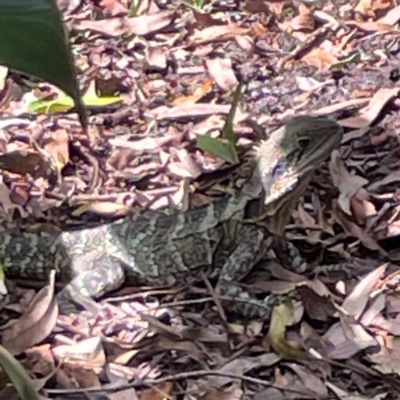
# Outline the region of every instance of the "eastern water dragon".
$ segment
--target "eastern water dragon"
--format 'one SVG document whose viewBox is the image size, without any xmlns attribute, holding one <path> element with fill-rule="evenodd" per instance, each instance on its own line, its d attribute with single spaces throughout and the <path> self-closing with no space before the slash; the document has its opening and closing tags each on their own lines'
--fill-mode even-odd
<svg viewBox="0 0 400 400">
<path fill-rule="evenodd" d="M 254 298 L 240 287 L 239 282 L 267 252 L 272 233 L 280 235 L 290 215 L 290 211 L 306 188 L 312 173 L 340 143 L 343 133 L 341 127 L 331 119 L 304 116 L 294 118 L 272 133 L 267 140 L 257 146 L 252 159 L 252 177 L 232 195 L 202 207 L 180 212 L 147 211 L 136 217 L 127 217 L 120 221 L 85 229 L 66 231 L 56 234 L 0 233 L 0 261 L 7 278 L 27 279 L 37 281 L 47 281 L 51 270 L 56 270 L 59 281 L 67 283 L 62 293 L 75 297 L 95 298 L 117 288 L 124 282 L 130 285 L 149 285 L 158 287 L 181 283 L 189 283 L 200 279 L 200 271 L 209 271 L 211 277 L 218 277 L 218 290 L 221 295 L 232 297 L 235 311 L 250 317 L 265 315 L 269 309 L 264 302 Z"/>
</svg>

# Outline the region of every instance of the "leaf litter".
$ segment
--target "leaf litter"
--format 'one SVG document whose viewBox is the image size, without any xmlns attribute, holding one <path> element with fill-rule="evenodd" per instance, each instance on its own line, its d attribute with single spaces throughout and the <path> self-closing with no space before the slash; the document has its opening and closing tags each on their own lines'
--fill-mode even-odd
<svg viewBox="0 0 400 400">
<path fill-rule="evenodd" d="M 210 202 L 229 192 L 233 181 L 240 179 L 233 164 L 195 145 L 197 139 L 222 144 L 227 120 L 241 161 L 248 147 L 260 138 L 255 126 L 271 129 L 284 119 L 297 114 L 332 115 L 346 129 L 341 148 L 316 174 L 309 189 L 294 212 L 285 233 L 315 267 L 344 260 L 353 270 L 353 274 L 319 273 L 311 280 L 288 271 L 288 265 L 261 264 L 245 285 L 256 294 L 297 292 L 298 298 L 274 309 L 271 322 L 241 320 L 229 315 L 221 317 L 211 292 L 201 286 L 180 289 L 125 288 L 101 302 L 102 315 L 75 313 L 57 315 L 50 285 L 35 294 L 15 283 L 3 307 L 3 345 L 19 355 L 44 396 L 94 395 L 97 390 L 109 398 L 117 394 L 149 398 L 222 398 L 399 398 L 399 315 L 398 281 L 399 191 L 399 69 L 398 65 L 400 5 L 393 1 L 362 0 L 351 2 L 240 1 L 232 2 L 201 2 L 140 1 L 132 19 L 127 14 L 134 6 L 123 0 L 98 2 L 61 2 L 73 43 L 80 82 L 90 95 L 91 124 L 88 135 L 84 135 L 72 110 L 62 115 L 53 111 L 70 109 L 70 105 L 51 84 L 39 83 L 34 90 L 14 74 L 2 75 L 0 137 L 0 214 L 4 231 L 59 231 L 66 227 L 102 223 L 126 216 L 129 212 L 166 207 L 186 209 Z M 246 87 L 232 117 L 233 93 L 241 82 Z"/>
</svg>

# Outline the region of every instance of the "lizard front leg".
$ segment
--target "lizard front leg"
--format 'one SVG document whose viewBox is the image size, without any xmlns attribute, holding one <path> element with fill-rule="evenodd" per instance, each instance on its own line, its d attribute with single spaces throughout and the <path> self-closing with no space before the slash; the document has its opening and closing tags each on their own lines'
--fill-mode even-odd
<svg viewBox="0 0 400 400">
<path fill-rule="evenodd" d="M 217 290 L 222 296 L 226 296 L 232 298 L 233 305 L 228 307 L 233 311 L 244 316 L 249 318 L 268 317 L 272 306 L 278 303 L 281 298 L 279 295 L 271 295 L 265 302 L 256 298 L 242 288 L 239 283 L 251 270 L 256 263 L 266 256 L 268 249 L 268 240 L 271 236 L 264 228 L 254 225 L 242 225 L 234 234 L 235 242 L 241 241 L 236 246 L 223 265 L 221 269 L 221 273 L 218 281 Z"/>
</svg>

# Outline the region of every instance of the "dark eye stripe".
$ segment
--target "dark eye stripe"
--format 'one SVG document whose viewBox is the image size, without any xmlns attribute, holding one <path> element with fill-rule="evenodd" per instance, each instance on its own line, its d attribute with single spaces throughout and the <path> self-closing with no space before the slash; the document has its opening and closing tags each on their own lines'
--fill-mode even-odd
<svg viewBox="0 0 400 400">
<path fill-rule="evenodd" d="M 271 174 L 273 178 L 274 177 L 278 175 L 280 175 L 286 170 L 287 164 L 286 160 L 281 160 L 283 161 L 278 162 L 273 169 Z"/>
</svg>

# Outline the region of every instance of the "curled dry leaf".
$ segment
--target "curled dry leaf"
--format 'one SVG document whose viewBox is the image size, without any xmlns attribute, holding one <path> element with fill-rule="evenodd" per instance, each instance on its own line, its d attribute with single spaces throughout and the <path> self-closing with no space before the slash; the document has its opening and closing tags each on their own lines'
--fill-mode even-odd
<svg viewBox="0 0 400 400">
<path fill-rule="evenodd" d="M 244 10 L 245 10 L 252 14 L 261 13 L 269 14 L 270 10 L 270 9 L 264 1 L 260 0 L 247 0 L 245 1 Z M 278 2 L 280 3 L 282 7 L 281 11 L 282 11 L 284 4 L 283 2 Z"/>
<path fill-rule="evenodd" d="M 103 217 L 119 217 L 127 215 L 131 207 L 126 205 L 113 202 L 101 201 L 94 201 L 87 204 L 83 204 L 71 213 L 74 217 L 77 217 L 88 212 L 91 212 Z"/>
<path fill-rule="evenodd" d="M 143 392 L 140 397 L 141 400 L 163 400 L 169 397 L 173 388 L 173 382 L 171 382 L 167 381 L 160 384 L 153 388 L 148 389 L 144 391 Z"/>
<path fill-rule="evenodd" d="M 294 31 L 309 31 L 314 29 L 315 27 L 315 21 L 313 16 L 311 12 L 308 8 L 308 7 L 303 4 L 299 4 L 299 15 L 293 18 L 289 25 L 290 29 Z"/>
<path fill-rule="evenodd" d="M 195 9 L 193 11 L 194 23 L 189 26 L 189 32 L 192 32 L 194 28 L 201 29 L 212 26 L 223 25 L 224 21 L 217 19 L 213 18 L 209 13 L 205 12 L 201 12 Z M 204 1 L 203 4 L 204 6 Z"/>
<path fill-rule="evenodd" d="M 324 341 L 325 340 L 333 346 L 326 351 L 328 357 L 334 359 L 348 359 L 352 357 L 361 350 L 371 347 L 377 346 L 377 342 L 360 324 L 356 323 L 351 319 L 341 318 L 341 322 L 338 323 L 331 326 L 323 337 Z"/>
<path fill-rule="evenodd" d="M 359 13 L 365 17 L 370 17 L 375 18 L 376 16 L 376 11 L 382 10 L 386 10 L 392 6 L 392 0 L 360 0 L 354 9 L 355 13 Z"/>
<path fill-rule="evenodd" d="M 242 35 L 238 36 L 235 36 L 235 41 L 238 45 L 238 46 L 249 54 L 252 54 L 255 46 L 253 38 L 249 35 Z M 238 84 L 234 85 L 237 86 L 237 85 Z"/>
<path fill-rule="evenodd" d="M 319 48 L 314 48 L 302 58 L 308 64 L 316 66 L 321 71 L 327 71 L 333 65 L 338 63 L 339 61 L 332 53 L 326 50 Z"/>
<path fill-rule="evenodd" d="M 293 347 L 286 339 L 286 330 L 288 326 L 291 326 L 299 321 L 301 317 L 303 309 L 301 308 L 301 312 L 296 312 L 295 308 L 292 302 L 285 302 L 284 304 L 274 307 L 272 311 L 269 331 L 267 337 L 269 342 L 276 352 L 281 356 L 299 359 L 303 359 L 306 355 L 303 349 Z"/>
<path fill-rule="evenodd" d="M 234 72 L 232 68 L 232 61 L 228 58 L 217 58 L 213 59 L 209 59 L 205 60 L 204 64 L 206 67 L 208 74 L 210 75 L 220 88 L 227 92 L 234 90 L 238 86 L 238 81 Z"/>
<path fill-rule="evenodd" d="M 366 306 L 371 295 L 374 290 L 377 289 L 380 279 L 382 279 L 386 271 L 387 265 L 383 265 L 370 273 L 360 281 L 348 296 L 340 307 L 346 314 L 350 315 L 356 319 L 359 319 Z"/>
<path fill-rule="evenodd" d="M 54 168 L 52 160 L 41 152 L 32 150 L 26 151 L 17 151 L 19 150 L 0 155 L 0 168 L 6 171 L 22 175 L 30 175 L 35 178 L 42 177 L 51 177 L 54 173 Z"/>
<path fill-rule="evenodd" d="M 159 47 L 147 47 L 145 51 L 145 52 L 147 67 L 153 70 L 164 70 L 167 66 L 167 56 L 168 54 L 166 50 Z"/>
<path fill-rule="evenodd" d="M 352 215 L 351 205 L 351 201 L 352 197 L 356 195 L 356 192 L 369 182 L 365 179 L 356 175 L 352 175 L 348 172 L 344 163 L 341 159 L 338 151 L 334 151 L 331 156 L 330 165 L 329 163 L 330 172 L 334 185 L 339 189 L 340 193 L 338 202 L 342 210 L 348 215 Z"/>
<path fill-rule="evenodd" d="M 190 42 L 197 45 L 204 43 L 215 41 L 227 41 L 238 36 L 249 34 L 249 30 L 240 27 L 234 24 L 228 24 L 230 25 L 216 26 L 208 27 L 200 31 L 195 32 L 190 39 Z"/>
<path fill-rule="evenodd" d="M 122 4 L 119 0 L 101 0 L 100 5 L 110 11 L 111 15 L 114 16 L 120 14 L 125 14 L 128 10 L 126 6 Z"/>
<path fill-rule="evenodd" d="M 177 98 L 171 103 L 176 106 L 187 105 L 193 104 L 201 100 L 204 96 L 212 91 L 213 87 L 213 80 L 209 79 L 208 79 L 200 85 L 196 87 L 196 88 L 192 95 L 180 97 Z"/>
<path fill-rule="evenodd" d="M 342 126 L 352 128 L 363 128 L 368 126 L 372 124 L 381 112 L 383 108 L 386 104 L 394 99 L 398 96 L 400 90 L 398 87 L 390 88 L 384 88 L 378 89 L 370 101 L 368 105 L 359 111 L 359 116 L 346 118 L 338 121 Z"/>
<path fill-rule="evenodd" d="M 10 327 L 3 331 L 2 340 L 4 346 L 8 351 L 14 355 L 20 354 L 27 349 L 45 339 L 52 331 L 56 323 L 58 315 L 58 305 L 54 297 L 55 271 L 51 271 L 49 284 L 39 291 L 28 308 L 20 318 Z"/>
<path fill-rule="evenodd" d="M 124 34 L 129 33 L 137 35 L 145 35 L 156 32 L 170 25 L 175 13 L 174 11 L 165 11 L 149 15 L 143 15 L 133 18 L 129 18 L 125 17 L 99 20 L 98 21 L 84 20 L 78 22 L 73 25 L 76 30 L 90 30 L 104 34 L 113 37 L 118 37 Z"/>
<path fill-rule="evenodd" d="M 70 345 L 61 345 L 54 348 L 53 351 L 54 357 L 58 360 L 63 361 L 67 360 L 69 364 L 91 367 L 104 367 L 106 359 L 104 351 L 100 337 L 90 337 L 92 338 L 85 339 L 77 343 Z"/>
<path fill-rule="evenodd" d="M 371 250 L 375 250 L 380 252 L 383 256 L 387 257 L 388 255 L 387 253 L 369 233 L 364 229 L 348 219 L 340 209 L 339 209 L 337 203 L 333 210 L 333 215 L 335 216 L 336 220 L 348 234 L 355 237 L 360 240 L 363 245 L 367 248 Z"/>
<path fill-rule="evenodd" d="M 398 376 L 400 373 L 400 339 L 397 337 L 393 338 L 388 338 L 386 342 L 386 346 L 380 346 L 379 351 L 372 354 L 367 355 L 367 357 L 371 362 L 375 364 L 374 368 L 387 374 L 395 374 Z"/>
<path fill-rule="evenodd" d="M 400 19 L 400 5 L 399 5 L 395 7 L 394 7 L 387 12 L 386 15 L 379 19 L 379 21 L 380 23 L 392 26 L 396 25 Z"/>
<path fill-rule="evenodd" d="M 69 162 L 69 137 L 67 131 L 63 129 L 60 129 L 55 132 L 52 132 L 51 137 L 44 146 L 44 148 L 51 157 L 55 160 L 55 164 L 57 171 L 61 171 L 64 166 Z"/>
<path fill-rule="evenodd" d="M 68 363 L 64 363 L 61 368 L 56 370 L 56 379 L 58 386 L 68 389 L 85 388 L 91 388 L 95 387 L 99 388 L 101 385 L 99 378 L 96 373 L 96 371 L 88 368 L 83 368 L 72 365 Z"/>
</svg>

